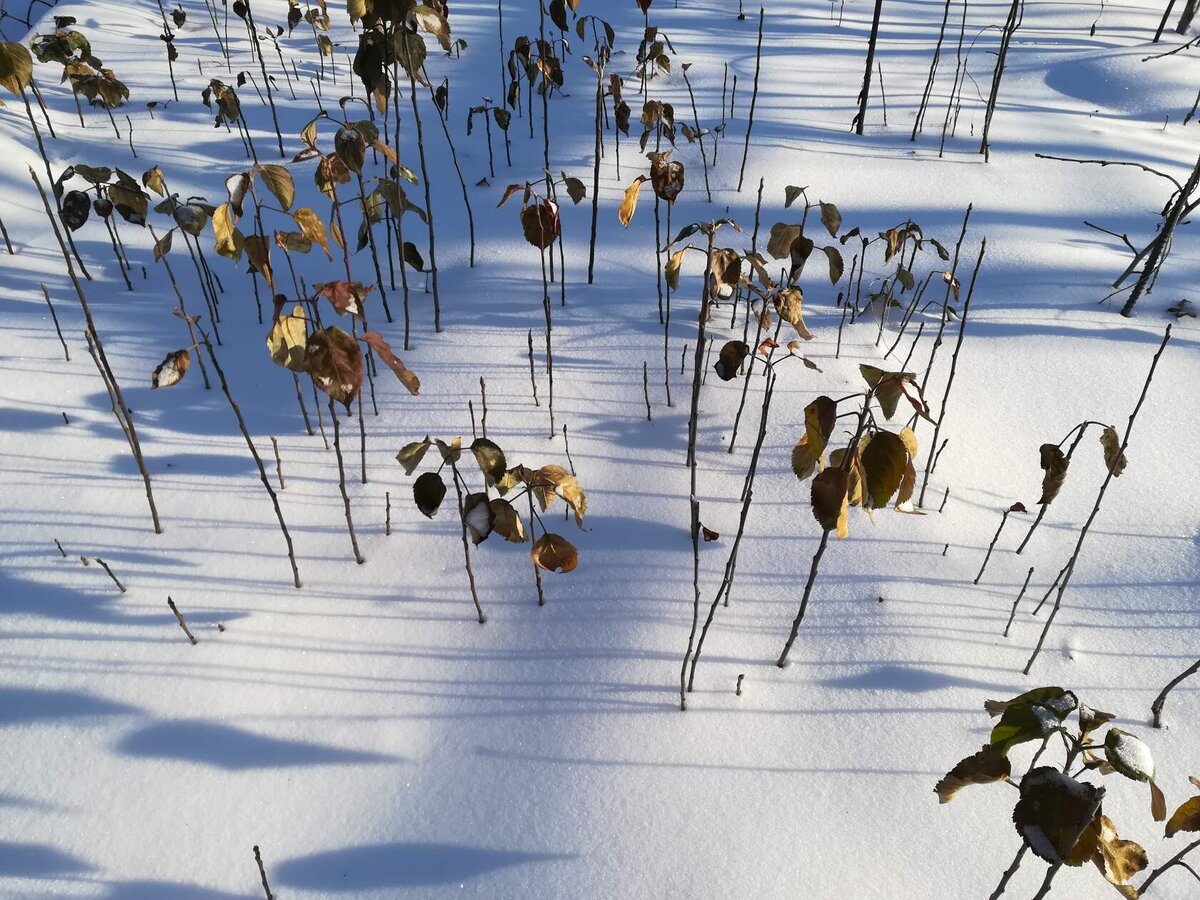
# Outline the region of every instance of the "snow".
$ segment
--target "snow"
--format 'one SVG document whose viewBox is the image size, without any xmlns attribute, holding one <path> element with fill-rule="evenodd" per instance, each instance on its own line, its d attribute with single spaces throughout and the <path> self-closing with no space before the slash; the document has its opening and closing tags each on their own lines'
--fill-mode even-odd
<svg viewBox="0 0 1200 900">
<path fill-rule="evenodd" d="M 1178 322 L 1130 439 L 1128 470 L 1110 486 L 1042 654 L 1029 677 L 1020 674 L 1046 618 L 1029 614 L 1069 555 L 1105 474 L 1099 447 L 1087 437 L 1029 549 L 1013 554 L 1033 516 L 1012 514 L 979 586 L 971 583 L 1005 508 L 1038 499 L 1038 447 L 1088 418 L 1125 426 L 1167 322 L 1164 309 L 1196 289 L 1197 243 L 1184 227 L 1157 286 L 1128 321 L 1098 302 L 1129 260 L 1121 241 L 1082 222 L 1148 241 L 1170 187 L 1144 171 L 1039 160 L 1033 153 L 1137 161 L 1183 177 L 1195 161 L 1195 122 L 1183 126 L 1200 65 L 1193 51 L 1139 63 L 1180 41 L 1149 45 L 1162 4 L 1109 5 L 1091 36 L 1096 7 L 1074 2 L 1028 2 L 1000 94 L 988 164 L 976 153 L 997 31 L 977 36 L 958 133 L 936 152 L 954 58 L 951 33 L 923 135 L 907 139 L 941 16 L 937 3 L 885 3 L 880 45 L 889 126 L 874 91 L 863 138 L 850 133 L 872 4 L 847 3 L 841 26 L 827 3 L 771 0 L 745 189 L 735 191 L 754 70 L 755 14 L 736 22 L 729 2 L 660 0 L 650 12 L 690 69 L 703 124 L 719 122 L 724 61 L 738 78 L 737 105 L 704 198 L 698 149 L 679 139 L 688 179 L 671 227 L 728 213 L 750 233 L 759 178 L 765 178 L 760 248 L 772 223 L 800 221 L 799 206 L 783 211 L 784 186 L 803 185 L 869 235 L 911 220 L 952 249 L 968 202 L 974 206 L 961 269 L 989 242 L 941 435 L 948 440 L 921 517 L 851 511 L 849 539 L 830 544 L 787 670 L 776 667 L 820 534 L 788 461 L 809 401 L 861 391 L 858 363 L 899 366 L 911 337 L 883 362 L 873 316 L 846 327 L 835 359 L 840 310 L 818 264 L 805 271 L 806 355 L 824 370 L 781 369 L 729 607 L 719 607 L 686 714 L 678 711 L 678 677 L 692 612 L 686 435 L 690 377 L 677 368 L 685 342 L 695 348 L 697 262 L 684 263 L 667 352 L 675 407 L 665 406 L 649 191 L 627 231 L 615 221 L 622 191 L 639 171 L 634 138 L 621 140 L 621 176 L 604 160 L 596 285 L 585 285 L 589 202 L 563 208 L 568 306 L 554 306 L 555 412 L 589 502 L 585 527 L 554 526 L 581 551 L 576 572 L 544 575 L 547 604 L 539 609 L 526 550 L 493 536 L 474 552 L 485 626 L 474 619 L 455 516 L 422 517 L 395 451 L 424 436 L 470 439 L 481 374 L 487 381 L 488 433 L 517 465 L 567 464 L 562 434 L 548 440 L 539 255 L 522 241 L 514 204 L 494 210 L 505 186 L 539 174 L 542 146 L 514 116 L 510 171 L 496 130 L 497 173 L 488 188 L 485 138 L 462 128 L 469 105 L 500 95 L 494 3 L 457 0 L 451 25 L 469 44 L 460 61 L 430 51 L 432 79 L 451 78 L 450 123 L 471 195 L 479 246 L 470 269 L 462 198 L 427 96 L 421 96 L 434 188 L 444 332 L 436 335 L 422 277 L 412 277 L 413 349 L 370 297 L 372 321 L 423 383 L 414 399 L 380 366 L 378 418 L 367 413 L 368 485 L 358 483 L 357 429 L 345 422 L 348 483 L 364 566 L 352 559 L 333 454 L 303 430 L 289 375 L 268 358 L 247 277 L 208 252 L 223 285 L 221 361 L 269 473 L 277 436 L 287 488 L 279 492 L 305 587 L 295 591 L 272 507 L 224 397 L 195 377 L 151 393 L 149 373 L 187 338 L 148 233 L 123 223 L 135 291 L 126 292 L 98 221 L 75 235 L 95 279 L 84 286 L 139 428 L 165 532 L 152 533 L 141 483 L 82 339 L 83 319 L 25 166 L 43 174 L 19 100 L 0 110 L 4 219 L 17 253 L 5 255 L 0 438 L 4 564 L 0 569 L 0 897 L 241 898 L 263 896 L 250 847 L 258 844 L 278 897 L 979 897 L 991 892 L 1019 845 L 1007 785 L 972 786 L 941 808 L 932 786 L 988 732 L 982 702 L 1057 683 L 1144 736 L 1171 809 L 1189 795 L 1200 723 L 1200 680 L 1183 681 L 1167 700 L 1164 731 L 1145 727 L 1154 695 L 1197 657 L 1200 484 L 1192 476 L 1200 363 L 1195 321 Z M 85 129 L 49 65 L 35 69 L 59 138 L 46 142 L 56 170 L 71 162 L 163 169 L 174 192 L 222 201 L 225 177 L 249 163 L 199 100 L 209 78 L 259 71 L 232 16 L 233 74 L 226 72 L 202 3 L 187 0 L 172 103 L 157 5 L 116 0 L 59 3 L 132 91 L 115 136 L 102 110 L 84 110 Z M 722 539 L 702 546 L 702 605 L 716 592 L 737 525 L 763 384 L 757 367 L 734 454 L 726 454 L 743 382 L 706 378 L 699 427 L 700 519 Z M 593 79 L 573 38 L 566 97 L 551 101 L 552 165 L 591 184 Z M 1159 865 L 1182 845 L 1162 842 L 1138 787 L 1109 780 L 1104 812 Z M 642 20 L 636 5 L 583 2 L 580 11 L 608 17 L 619 34 L 613 71 L 631 72 Z M 316 105 L 306 81 L 291 96 L 281 76 L 274 87 L 289 160 Z M 355 46 L 341 3 L 332 3 L 338 82 L 321 88 L 329 110 L 350 90 L 345 50 Z M 275 162 L 270 117 L 249 83 L 239 91 L 263 162 Z M 1061 892 L 1103 897 L 1112 890 L 1089 868 L 1058 873 Z M 170 256 L 193 314 L 205 305 L 179 242 Z M 536 10 L 507 3 L 505 40 L 537 33 Z M 318 64 L 303 28 L 280 42 L 303 74 Z M 692 124 L 686 88 L 678 74 L 651 83 Z M 1168 873 L 1153 890 L 1163 900 L 1193 896 L 1185 874 Z M 1031 897 L 1045 869 L 1027 860 L 1008 893 Z M 952 342 L 938 353 L 927 396 L 940 407 Z M 299 265 L 310 285 L 339 274 L 317 251 Z M 1006 10 L 971 4 L 967 43 Z M 47 285 L 72 353 L 65 361 L 38 285 Z M 742 337 L 724 303 L 709 324 L 718 341 Z M 526 330 L 532 328 L 542 405 L 531 404 Z M 1009 638 L 1000 635 L 1029 565 L 1036 568 Z M 284 0 L 255 0 L 260 24 L 283 22 Z M 295 166 L 303 201 L 322 212 L 306 164 Z M 129 590 L 124 594 L 80 555 L 104 558 Z M 399 157 L 418 168 L 407 106 Z M 170 594 L 199 640 L 191 647 L 165 603 Z M 936 320 L 932 314 L 911 366 L 924 369 Z M 646 421 L 641 373 L 648 361 L 653 421 Z M 367 254 L 354 258 L 356 278 L 375 281 Z M 406 217 L 406 237 L 425 250 L 419 220 Z M 919 425 L 921 473 L 933 430 Z M 392 535 L 384 535 L 385 492 L 390 492 Z M 887 272 L 875 257 L 863 286 Z M 1019 773 L 1034 749 L 1013 751 Z"/>
</svg>

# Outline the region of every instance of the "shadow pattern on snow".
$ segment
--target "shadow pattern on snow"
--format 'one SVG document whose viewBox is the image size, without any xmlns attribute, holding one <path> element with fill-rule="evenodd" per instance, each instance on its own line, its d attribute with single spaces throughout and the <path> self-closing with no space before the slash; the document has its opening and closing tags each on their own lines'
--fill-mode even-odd
<svg viewBox="0 0 1200 900">
<path fill-rule="evenodd" d="M 301 741 L 288 740 L 262 735 L 214 722 L 197 719 L 155 723 L 138 729 L 126 735 L 114 749 L 121 754 L 138 759 L 164 759 L 210 766 L 227 771 L 245 771 L 272 767 L 279 768 L 339 764 L 397 762 L 398 757 Z"/>
<path fill-rule="evenodd" d="M 287 860 L 273 868 L 273 880 L 288 887 L 325 892 L 346 892 L 379 889 L 424 887 L 468 880 L 503 868 L 531 863 L 570 859 L 571 855 L 495 850 L 465 845 L 411 842 L 400 842 L 350 847 L 316 853 Z"/>
</svg>

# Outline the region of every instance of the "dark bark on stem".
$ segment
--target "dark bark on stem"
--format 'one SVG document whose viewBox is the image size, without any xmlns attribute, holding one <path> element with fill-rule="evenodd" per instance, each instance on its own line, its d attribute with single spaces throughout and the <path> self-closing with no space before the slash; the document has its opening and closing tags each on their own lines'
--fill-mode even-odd
<svg viewBox="0 0 1200 900">
<path fill-rule="evenodd" d="M 103 344 L 97 330 L 85 295 L 76 273 L 45 191 L 33 169 L 29 166 L 29 172 L 39 193 L 46 214 L 50 222 L 87 323 L 86 334 L 89 346 L 113 402 L 113 411 L 126 437 L 143 481 L 152 518 L 153 527 L 156 533 L 162 532 L 152 490 L 149 474 L 145 464 L 132 415 L 125 401 L 123 393 L 106 355 Z"/>
<path fill-rule="evenodd" d="M 461 533 L 464 555 L 464 561 L 473 602 L 477 613 L 479 624 L 485 624 L 486 618 L 478 597 L 472 565 L 470 544 L 465 516 L 464 497 L 462 491 L 461 480 L 456 466 L 452 461 L 451 466 L 458 502 L 458 506 L 461 528 Z M 532 520 L 530 524 L 531 530 L 533 526 Z"/>
<path fill-rule="evenodd" d="M 198 643 L 195 637 L 188 627 L 182 614 L 177 607 L 172 598 L 168 596 L 167 604 L 175 616 L 179 625 L 193 646 Z"/>
<path fill-rule="evenodd" d="M 47 304 L 57 335 L 63 348 L 66 361 L 70 361 L 70 356 L 68 347 L 61 331 L 60 325 L 47 288 L 44 283 L 40 285 Z"/>
<path fill-rule="evenodd" d="M 716 224 L 710 224 L 708 228 L 708 239 L 698 318 L 688 435 L 687 462 L 690 475 L 690 491 L 689 498 L 691 518 L 690 524 L 693 555 L 693 607 L 691 629 L 680 675 L 680 710 L 686 710 L 687 671 L 692 654 L 699 624 L 700 587 L 699 579 L 700 531 L 699 502 L 697 495 L 697 460 L 696 447 L 706 331 L 711 296 L 709 282 L 712 277 L 711 266 L 715 243 Z"/>
<path fill-rule="evenodd" d="M 1151 708 L 1153 716 L 1153 727 L 1161 729 L 1161 713 L 1168 695 L 1178 684 L 1200 670 L 1200 659 L 1198 661 L 1169 682 L 1152 703 Z"/>
<path fill-rule="evenodd" d="M 1034 571 L 1034 567 L 1030 567 L 1028 571 L 1021 589 L 1016 598 L 1011 609 L 1009 618 L 1004 629 L 1003 636 L 1007 638 L 1019 604 L 1024 595 Z"/>
<path fill-rule="evenodd" d="M 413 109 L 417 135 L 418 150 L 424 188 L 429 241 L 429 266 L 433 297 L 435 332 L 442 332 L 438 273 L 436 254 L 434 216 L 432 205 L 431 190 L 423 133 L 423 125 L 418 106 L 416 80 L 411 71 L 412 61 L 410 55 L 409 60 L 410 97 Z"/>
<path fill-rule="evenodd" d="M 266 900 L 274 900 L 274 896 L 271 891 L 268 881 L 259 846 L 254 844 L 253 851 L 258 868 L 262 885 L 265 892 Z"/>
<path fill-rule="evenodd" d="M 281 510 L 277 495 L 272 487 L 264 465 L 258 453 L 239 408 L 232 395 L 227 381 L 208 336 L 201 330 L 202 342 L 217 375 L 223 392 L 233 411 L 243 437 L 254 460 L 262 483 L 269 494 L 273 507 L 287 546 L 289 561 L 292 569 L 294 586 L 300 588 L 301 584 L 295 557 L 293 543 Z"/>
<path fill-rule="evenodd" d="M 1012 510 L 1007 508 L 1002 515 L 1001 521 L 986 552 L 984 560 L 978 573 L 972 583 L 977 585 L 982 577 L 992 554 L 994 548 L 1003 529 L 1009 515 Z"/>
<path fill-rule="evenodd" d="M 1138 896 L 1143 896 L 1152 883 L 1163 873 L 1176 865 L 1181 865 L 1190 870 L 1190 867 L 1183 863 L 1183 858 L 1193 850 L 1200 846 L 1200 839 L 1197 839 L 1161 866 L 1160 866 L 1151 873 L 1138 890 Z"/>
<path fill-rule="evenodd" d="M 742 188 L 748 156 L 753 125 L 758 89 L 761 64 L 761 56 L 765 8 L 760 6 L 759 24 L 756 51 L 756 63 L 751 102 L 749 111 L 747 127 L 745 135 L 744 151 L 737 190 L 740 194 Z"/>
<path fill-rule="evenodd" d="M 365 561 L 359 549 L 352 518 L 350 499 L 346 489 L 344 461 L 340 446 L 340 426 L 334 400 L 330 397 L 329 404 L 329 410 L 333 424 L 334 438 L 334 449 L 338 465 L 339 479 L 339 487 L 343 502 L 348 531 L 356 563 L 362 565 Z"/>
<path fill-rule="evenodd" d="M 104 570 L 117 587 L 121 593 L 125 593 L 126 589 L 119 579 L 117 578 L 108 565 L 103 559 L 96 557 L 95 560 Z"/>
<path fill-rule="evenodd" d="M 753 497 L 753 487 L 762 448 L 767 432 L 768 417 L 776 379 L 775 371 L 768 369 L 760 417 L 758 435 L 747 472 L 742 493 L 742 506 L 738 528 L 726 565 L 723 580 L 713 599 L 699 637 L 689 671 L 687 690 L 692 692 L 695 673 L 710 626 L 714 620 L 718 605 L 723 597 L 727 602 L 732 589 L 740 546 Z"/>
<path fill-rule="evenodd" d="M 914 122 L 910 140 L 915 141 L 918 134 L 921 130 L 934 84 L 938 67 L 952 0 L 945 0 L 943 15 L 926 83 Z"/>
<path fill-rule="evenodd" d="M 940 407 L 931 445 L 931 450 L 936 447 L 941 428 L 945 420 L 948 401 L 956 372 L 959 355 L 964 340 L 970 305 L 978 274 L 985 255 L 987 240 L 983 238 L 972 276 L 959 318 L 959 329 L 955 347 L 952 357 L 950 371 Z M 931 473 L 937 457 L 931 451 L 927 456 L 926 469 L 917 506 L 922 508 Z"/>
<path fill-rule="evenodd" d="M 876 48 L 883 0 L 876 0 L 872 20 L 872 24 L 869 39 L 862 87 L 858 98 L 859 104 L 859 109 L 851 124 L 853 129 L 858 136 L 863 134 Z"/>
<path fill-rule="evenodd" d="M 1024 0 L 1013 0 L 1002 33 L 1001 41 L 995 64 L 989 97 L 987 101 L 979 153 L 985 155 L 985 163 L 990 157 L 989 135 L 1000 85 L 1013 35 L 1021 23 L 1023 15 L 1022 6 Z"/>
</svg>

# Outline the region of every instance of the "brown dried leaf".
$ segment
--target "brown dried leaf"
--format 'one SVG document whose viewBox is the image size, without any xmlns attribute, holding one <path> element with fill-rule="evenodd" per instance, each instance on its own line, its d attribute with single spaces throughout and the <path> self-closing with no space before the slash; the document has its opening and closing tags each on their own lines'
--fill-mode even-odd
<svg viewBox="0 0 1200 900">
<path fill-rule="evenodd" d="M 167 354 L 152 374 L 151 385 L 152 389 L 169 387 L 179 383 L 186 373 L 190 364 L 190 352 L 186 349 L 182 349 Z"/>
<path fill-rule="evenodd" d="M 937 784 L 934 789 L 942 804 L 949 803 L 963 787 L 974 784 L 982 784 L 1008 780 L 1011 773 L 1011 764 L 1006 756 L 998 752 L 990 745 L 984 745 L 980 751 L 960 761 Z"/>
<path fill-rule="evenodd" d="M 550 572 L 559 571 L 563 573 L 568 573 L 574 570 L 578 564 L 578 550 L 564 538 L 559 535 L 547 532 L 532 545 L 530 555 L 535 566 Z"/>
<path fill-rule="evenodd" d="M 374 350 L 409 392 L 413 397 L 420 394 L 420 382 L 418 378 L 394 353 L 390 345 L 378 331 L 365 331 L 362 339 Z"/>
</svg>

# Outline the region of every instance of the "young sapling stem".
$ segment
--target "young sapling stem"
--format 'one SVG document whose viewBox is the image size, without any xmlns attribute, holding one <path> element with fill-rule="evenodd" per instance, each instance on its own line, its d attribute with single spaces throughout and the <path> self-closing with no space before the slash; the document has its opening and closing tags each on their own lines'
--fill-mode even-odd
<svg viewBox="0 0 1200 900">
<path fill-rule="evenodd" d="M 95 560 L 104 570 L 117 587 L 121 593 L 126 593 L 126 588 L 122 583 L 115 575 L 107 563 L 102 559 L 96 556 Z"/>
<path fill-rule="evenodd" d="M 183 631 L 192 645 L 196 645 L 198 641 L 188 627 L 182 614 L 177 607 L 172 598 L 168 595 L 167 604 L 175 616 L 180 627 Z"/>
</svg>

